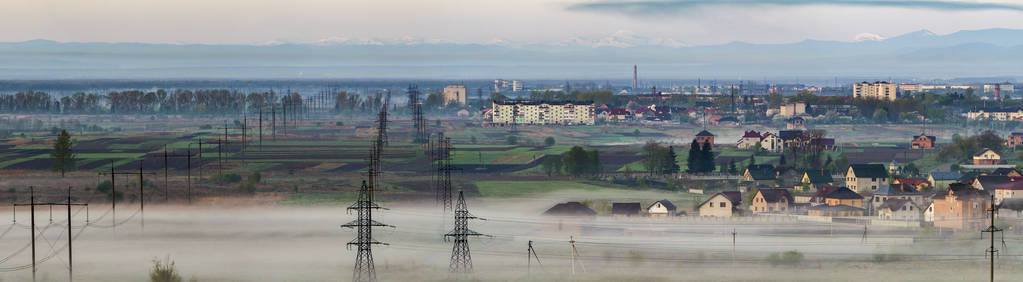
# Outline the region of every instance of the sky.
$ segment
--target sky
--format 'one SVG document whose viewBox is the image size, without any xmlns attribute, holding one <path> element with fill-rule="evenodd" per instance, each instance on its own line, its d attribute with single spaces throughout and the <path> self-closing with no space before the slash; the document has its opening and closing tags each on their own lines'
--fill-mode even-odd
<svg viewBox="0 0 1023 282">
<path fill-rule="evenodd" d="M 69 42 L 129 42 L 195 44 L 246 44 L 306 43 L 399 44 L 433 42 L 488 44 L 582 44 L 596 46 L 664 45 L 671 46 L 711 45 L 739 41 L 754 43 L 789 43 L 808 39 L 847 41 L 881 39 L 924 29 L 940 34 L 966 30 L 993 28 L 1023 29 L 1023 2 L 1002 0 L 972 1 L 798 0 L 515 0 L 109 0 L 0 0 L 0 42 L 14 42 L 41 39 Z"/>
</svg>

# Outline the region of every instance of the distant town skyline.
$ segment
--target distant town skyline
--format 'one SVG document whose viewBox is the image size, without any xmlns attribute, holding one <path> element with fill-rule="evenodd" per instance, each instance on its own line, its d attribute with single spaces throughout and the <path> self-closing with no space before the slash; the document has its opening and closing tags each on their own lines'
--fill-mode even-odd
<svg viewBox="0 0 1023 282">
<path fill-rule="evenodd" d="M 947 34 L 962 30 L 997 28 L 1023 29 L 1023 4 L 1009 1 L 856 1 L 844 0 L 808 1 L 733 0 L 729 1 L 690 0 L 644 1 L 591 1 L 569 0 L 477 1 L 456 0 L 414 1 L 391 0 L 363 1 L 299 0 L 291 1 L 255 0 L 169 0 L 135 1 L 130 0 L 62 1 L 8 0 L 0 6 L 6 13 L 0 20 L 0 42 L 16 42 L 43 39 L 65 42 L 125 42 L 199 44 L 233 44 L 252 45 L 290 43 L 349 44 L 386 44 L 447 43 L 509 45 L 545 44 L 623 47 L 649 45 L 676 47 L 719 44 L 737 41 L 755 43 L 784 43 L 811 40 L 856 41 L 883 39 L 918 30 L 928 30 L 938 34 Z"/>
</svg>

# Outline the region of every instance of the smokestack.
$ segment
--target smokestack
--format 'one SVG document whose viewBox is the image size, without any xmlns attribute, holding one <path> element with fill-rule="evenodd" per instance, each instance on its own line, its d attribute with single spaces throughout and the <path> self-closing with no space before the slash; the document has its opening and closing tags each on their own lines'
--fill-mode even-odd
<svg viewBox="0 0 1023 282">
<path fill-rule="evenodd" d="M 1000 84 L 995 84 L 994 89 L 994 96 L 995 100 L 1000 101 Z"/>
<path fill-rule="evenodd" d="M 638 70 L 637 65 L 634 65 L 634 70 L 633 83 L 632 87 L 634 92 L 638 87 Z"/>
</svg>

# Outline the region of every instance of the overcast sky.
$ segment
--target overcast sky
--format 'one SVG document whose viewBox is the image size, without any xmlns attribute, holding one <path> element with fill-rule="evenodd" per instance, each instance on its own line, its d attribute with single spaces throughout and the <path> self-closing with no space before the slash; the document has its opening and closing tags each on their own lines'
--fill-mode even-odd
<svg viewBox="0 0 1023 282">
<path fill-rule="evenodd" d="M 680 45 L 703 45 L 741 41 L 759 43 L 782 43 L 810 39 L 852 41 L 858 39 L 883 38 L 923 29 L 942 34 L 963 30 L 993 28 L 1023 29 L 1023 4 L 1018 1 L 974 1 L 798 0 L 610 0 L 604 1 L 570 0 L 1 0 L 0 41 L 8 42 L 45 39 L 67 42 L 136 42 L 159 43 L 250 44 L 333 42 L 445 42 L 490 44 L 575 43 L 616 46 L 644 44 Z"/>
</svg>

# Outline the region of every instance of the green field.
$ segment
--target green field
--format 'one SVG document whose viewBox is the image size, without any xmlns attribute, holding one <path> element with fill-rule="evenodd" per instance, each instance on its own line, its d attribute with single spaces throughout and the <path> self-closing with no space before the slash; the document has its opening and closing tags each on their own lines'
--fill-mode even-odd
<svg viewBox="0 0 1023 282">
<path fill-rule="evenodd" d="M 550 192 L 560 190 L 575 189 L 589 191 L 596 191 L 610 188 L 570 181 L 477 181 L 476 186 L 478 187 L 480 195 L 486 197 L 511 197 Z"/>
</svg>

